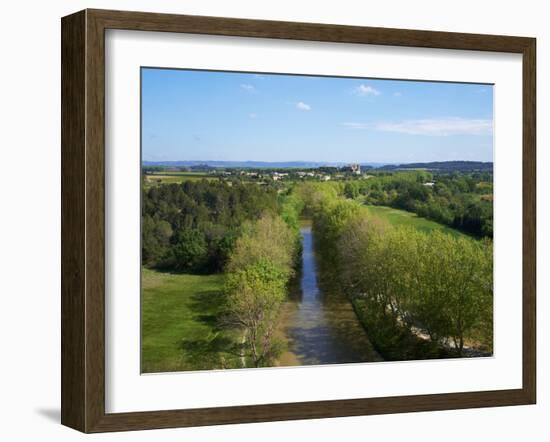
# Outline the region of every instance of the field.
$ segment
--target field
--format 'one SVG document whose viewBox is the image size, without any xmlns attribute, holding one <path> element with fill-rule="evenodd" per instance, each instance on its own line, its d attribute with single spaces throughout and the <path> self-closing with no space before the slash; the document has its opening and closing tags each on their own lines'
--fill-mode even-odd
<svg viewBox="0 0 550 442">
<path fill-rule="evenodd" d="M 444 225 L 421 217 L 413 213 L 389 207 L 383 206 L 367 205 L 368 209 L 371 214 L 384 219 L 393 225 L 400 226 L 411 226 L 426 233 L 429 233 L 436 230 L 456 236 L 468 236 L 463 233 L 450 227 Z"/>
<path fill-rule="evenodd" d="M 214 180 L 218 179 L 217 177 L 210 175 L 206 173 L 196 172 L 164 172 L 160 173 L 150 174 L 145 175 L 145 181 L 147 186 L 162 184 L 168 184 L 181 183 L 185 181 L 196 181 L 204 179 L 209 180 Z"/>
<path fill-rule="evenodd" d="M 236 332 L 218 330 L 217 317 L 221 309 L 223 279 L 223 275 L 197 275 L 165 273 L 143 268 L 142 273 L 142 373 L 218 368 L 230 368 L 240 366 L 240 356 L 237 350 L 233 351 L 240 340 L 240 335 Z"/>
</svg>

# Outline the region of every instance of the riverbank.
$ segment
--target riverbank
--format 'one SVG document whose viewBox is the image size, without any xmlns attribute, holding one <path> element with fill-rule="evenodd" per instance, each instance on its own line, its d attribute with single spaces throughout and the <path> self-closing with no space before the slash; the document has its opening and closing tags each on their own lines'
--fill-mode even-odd
<svg viewBox="0 0 550 442">
<path fill-rule="evenodd" d="M 429 359 L 438 359 L 464 357 L 491 357 L 492 353 L 483 349 L 470 344 L 464 345 L 462 352 L 462 356 L 458 356 L 454 343 L 448 339 L 446 342 L 432 343 L 427 332 L 418 327 L 411 327 L 411 330 L 401 329 L 396 329 L 395 324 L 382 324 L 369 316 L 366 312 L 366 307 L 358 297 L 351 300 L 354 310 L 363 326 L 371 338 L 373 345 L 380 354 L 387 360 L 406 360 Z"/>
<path fill-rule="evenodd" d="M 351 301 L 354 311 L 362 325 L 371 338 L 373 345 L 379 354 L 383 356 L 385 360 L 392 361 L 408 360 L 437 359 L 455 357 L 457 356 L 444 346 L 436 345 L 430 341 L 410 332 L 404 328 L 395 324 L 387 318 L 382 318 L 376 315 L 370 314 L 367 305 L 359 298 L 353 298 Z"/>
<path fill-rule="evenodd" d="M 460 234 L 450 234 L 443 227 L 411 215 L 399 213 L 397 220 L 393 209 L 376 209 L 385 213 L 386 217 L 376 216 L 371 208 L 324 188 L 316 187 L 306 196 L 314 223 L 314 231 L 322 258 L 331 262 L 330 269 L 333 278 L 353 303 L 358 317 L 371 341 L 386 360 L 407 360 L 470 356 L 469 343 L 490 355 L 492 350 L 492 241 L 487 238 L 479 240 Z M 428 330 L 431 339 L 424 339 L 420 333 L 415 333 L 413 326 Z M 455 346 L 443 345 L 452 341 Z"/>
<path fill-rule="evenodd" d="M 302 260 L 299 274 L 290 285 L 289 300 L 284 304 L 279 321 L 278 336 L 284 340 L 287 349 L 278 359 L 278 366 L 331 364 L 378 361 L 382 359 L 374 349 L 356 315 L 349 300 L 331 281 L 320 277 L 318 257 L 315 251 L 311 222 L 301 223 L 302 244 Z"/>
</svg>

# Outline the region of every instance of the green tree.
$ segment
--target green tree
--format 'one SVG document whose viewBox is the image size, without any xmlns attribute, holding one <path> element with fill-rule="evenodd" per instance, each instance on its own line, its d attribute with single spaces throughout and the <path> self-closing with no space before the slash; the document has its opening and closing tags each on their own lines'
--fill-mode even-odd
<svg viewBox="0 0 550 442">
<path fill-rule="evenodd" d="M 174 269 L 182 271 L 197 271 L 202 269 L 208 257 L 208 253 L 207 244 L 204 235 L 200 230 L 194 229 L 184 229 L 177 233 L 174 246 L 172 247 L 169 262 Z"/>
<path fill-rule="evenodd" d="M 243 234 L 236 240 L 233 251 L 228 261 L 226 268 L 226 272 L 233 272 L 242 269 L 263 259 L 267 259 L 288 277 L 292 275 L 296 248 L 298 240 L 297 234 L 280 217 L 269 214 L 265 214 L 261 218 L 254 222 L 245 223 L 242 228 Z"/>
<path fill-rule="evenodd" d="M 145 264 L 156 265 L 162 259 L 170 245 L 170 240 L 173 234 L 173 233 L 170 223 L 147 215 L 142 218 L 142 259 Z"/>
<path fill-rule="evenodd" d="M 273 337 L 277 317 L 282 303 L 286 297 L 287 273 L 268 259 L 262 258 L 255 262 L 251 263 L 240 269 L 228 274 L 226 278 L 227 310 L 226 320 L 229 324 L 243 328 L 245 333 L 245 341 L 255 367 L 266 365 L 275 357 L 277 347 L 274 343 Z"/>
<path fill-rule="evenodd" d="M 493 328 L 486 319 L 491 318 L 493 301 L 492 256 L 492 245 L 486 242 L 475 242 L 465 238 L 454 238 L 441 233 L 433 233 L 429 239 L 434 250 L 437 244 L 437 254 L 433 257 L 434 267 L 429 274 L 440 274 L 438 283 L 432 285 L 440 292 L 440 298 L 444 297 L 442 312 L 443 317 L 441 335 L 450 336 L 459 355 L 463 354 L 464 341 L 475 329 L 483 326 Z"/>
<path fill-rule="evenodd" d="M 346 198 L 353 199 L 357 198 L 360 194 L 359 187 L 357 181 L 350 181 L 345 183 L 344 190 L 344 194 Z"/>
</svg>

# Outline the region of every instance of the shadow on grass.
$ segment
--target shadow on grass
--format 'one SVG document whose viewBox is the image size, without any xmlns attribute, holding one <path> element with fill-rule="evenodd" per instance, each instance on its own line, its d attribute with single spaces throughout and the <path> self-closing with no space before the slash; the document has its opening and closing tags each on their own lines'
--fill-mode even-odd
<svg viewBox="0 0 550 442">
<path fill-rule="evenodd" d="M 178 348 L 184 353 L 187 363 L 195 369 L 235 368 L 232 359 L 240 357 L 242 349 L 242 345 L 234 342 L 229 338 L 218 333 L 201 339 L 189 340 L 182 340 Z"/>
<path fill-rule="evenodd" d="M 194 293 L 191 297 L 190 310 L 193 314 L 193 320 L 208 327 L 209 331 L 199 338 L 189 339 L 183 338 L 179 344 L 179 348 L 187 363 L 195 369 L 235 368 L 236 362 L 243 352 L 243 345 L 232 338 L 227 327 L 223 325 L 224 303 L 224 295 L 222 291 L 216 290 L 205 290 Z"/>
<path fill-rule="evenodd" d="M 225 300 L 222 292 L 215 290 L 205 290 L 194 293 L 191 297 L 191 302 L 189 306 L 190 310 L 193 314 L 193 319 L 211 328 L 214 332 L 218 332 L 221 330 L 220 325 L 223 313 Z"/>
</svg>

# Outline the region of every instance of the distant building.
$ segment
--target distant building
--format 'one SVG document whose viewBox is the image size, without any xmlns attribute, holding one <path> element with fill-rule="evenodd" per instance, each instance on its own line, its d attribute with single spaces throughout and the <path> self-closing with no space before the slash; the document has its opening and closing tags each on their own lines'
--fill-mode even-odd
<svg viewBox="0 0 550 442">
<path fill-rule="evenodd" d="M 272 179 L 276 181 L 284 178 L 288 176 L 288 173 L 274 172 L 272 174 Z"/>
<path fill-rule="evenodd" d="M 423 184 L 425 185 L 423 186 L 432 187 L 433 187 L 435 183 L 433 182 L 427 182 Z"/>
<path fill-rule="evenodd" d="M 360 175 L 361 173 L 361 168 L 359 164 L 349 164 L 351 165 L 342 168 L 341 171 L 357 175 Z"/>
</svg>

